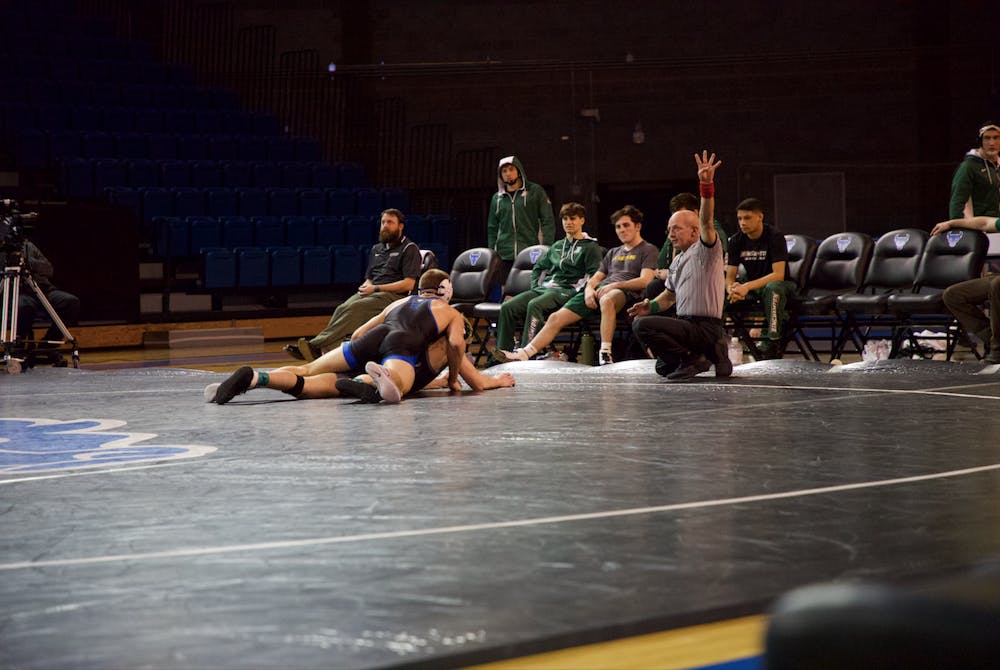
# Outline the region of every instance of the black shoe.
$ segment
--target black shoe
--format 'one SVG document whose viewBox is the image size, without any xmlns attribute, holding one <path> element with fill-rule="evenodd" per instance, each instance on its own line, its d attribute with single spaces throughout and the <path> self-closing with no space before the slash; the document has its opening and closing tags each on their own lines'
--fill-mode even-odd
<svg viewBox="0 0 1000 670">
<path fill-rule="evenodd" d="M 311 342 L 305 338 L 299 338 L 296 345 L 300 353 L 300 355 L 304 361 L 310 362 L 320 357 L 322 353 L 318 348 L 311 344 Z"/>
<path fill-rule="evenodd" d="M 719 338 L 713 346 L 709 359 L 715 366 L 715 377 L 726 378 L 731 376 L 733 368 L 732 362 L 729 358 L 728 345 L 728 340 L 725 338 Z"/>
<path fill-rule="evenodd" d="M 668 363 L 658 358 L 657 358 L 655 362 L 654 368 L 657 374 L 664 377 L 669 377 L 669 375 L 676 371 L 679 367 L 677 363 Z"/>
<path fill-rule="evenodd" d="M 283 351 L 288 354 L 293 358 L 300 360 L 304 360 L 304 357 L 300 351 L 297 344 L 287 344 L 283 347 Z"/>
<path fill-rule="evenodd" d="M 240 368 L 229 377 L 228 379 L 221 383 L 215 393 L 214 402 L 221 405 L 227 403 L 236 396 L 244 393 L 249 389 L 253 379 L 253 370 L 250 366 L 245 366 Z"/>
<path fill-rule="evenodd" d="M 373 404 L 381 402 L 382 399 L 376 386 L 354 379 L 343 378 L 336 381 L 335 386 L 342 396 L 357 398 L 364 404 Z"/>
<path fill-rule="evenodd" d="M 996 364 L 1000 364 L 1000 351 L 992 351 L 983 356 L 982 362 L 989 365 Z"/>
<path fill-rule="evenodd" d="M 703 356 L 699 356 L 683 364 L 674 372 L 667 376 L 668 381 L 681 381 L 693 378 L 699 374 L 706 371 L 711 367 L 711 363 Z"/>
</svg>

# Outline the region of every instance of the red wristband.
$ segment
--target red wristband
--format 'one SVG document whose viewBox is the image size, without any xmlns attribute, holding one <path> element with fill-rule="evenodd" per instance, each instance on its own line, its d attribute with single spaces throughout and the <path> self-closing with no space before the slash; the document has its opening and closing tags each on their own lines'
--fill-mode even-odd
<svg viewBox="0 0 1000 670">
<path fill-rule="evenodd" d="M 703 198 L 714 198 L 714 182 L 706 183 L 702 182 L 699 184 L 700 190 L 700 196 Z"/>
</svg>

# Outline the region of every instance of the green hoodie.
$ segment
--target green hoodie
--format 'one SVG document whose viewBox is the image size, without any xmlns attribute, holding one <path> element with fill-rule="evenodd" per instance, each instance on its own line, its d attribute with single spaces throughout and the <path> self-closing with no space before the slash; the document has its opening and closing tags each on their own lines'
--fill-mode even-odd
<svg viewBox="0 0 1000 670">
<path fill-rule="evenodd" d="M 971 149 L 958 167 L 953 178 L 949 208 L 949 218 L 964 218 L 964 205 L 971 196 L 973 207 L 973 216 L 1000 216 L 1000 165 L 988 162 L 982 158 L 978 149 Z"/>
<path fill-rule="evenodd" d="M 545 255 L 535 263 L 532 273 L 531 288 L 574 288 L 578 290 L 582 288 L 586 279 L 599 269 L 602 258 L 602 253 L 597 241 L 589 237 L 574 239 L 564 237 L 553 244 Z M 544 271 L 545 277 L 541 276 Z"/>
<path fill-rule="evenodd" d="M 522 165 L 516 155 L 500 159 L 497 168 L 498 190 L 491 199 L 487 223 L 488 247 L 497 251 L 502 260 L 513 260 L 521 249 L 537 244 L 551 245 L 555 237 L 554 217 L 551 203 L 544 189 L 537 184 L 528 181 Z M 509 194 L 500 175 L 501 166 L 512 163 L 517 169 L 522 182 L 521 189 Z"/>
</svg>

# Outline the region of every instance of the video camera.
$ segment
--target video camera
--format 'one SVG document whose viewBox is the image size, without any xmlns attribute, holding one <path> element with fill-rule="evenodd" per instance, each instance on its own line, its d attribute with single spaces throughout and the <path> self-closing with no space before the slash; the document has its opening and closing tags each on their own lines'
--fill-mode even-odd
<svg viewBox="0 0 1000 670">
<path fill-rule="evenodd" d="M 11 199 L 1 199 L 0 204 L 0 252 L 4 253 L 21 252 L 28 233 L 32 228 L 30 222 L 37 218 L 38 214 L 34 212 L 23 213 L 18 208 L 18 203 Z"/>
</svg>

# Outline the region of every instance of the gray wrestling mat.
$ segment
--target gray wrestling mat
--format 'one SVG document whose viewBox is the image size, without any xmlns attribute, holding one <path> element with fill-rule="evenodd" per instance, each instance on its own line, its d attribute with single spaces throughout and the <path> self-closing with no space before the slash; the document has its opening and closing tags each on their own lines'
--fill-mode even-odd
<svg viewBox="0 0 1000 670">
<path fill-rule="evenodd" d="M 22 668 L 304 668 L 451 667 L 763 611 L 783 591 L 820 580 L 868 578 L 898 580 L 945 573 L 1000 555 L 1000 377 L 994 368 L 929 361 L 890 361 L 834 367 L 802 361 L 772 361 L 740 366 L 732 379 L 669 384 L 653 373 L 650 361 L 631 361 L 599 369 L 554 362 L 507 364 L 518 386 L 479 394 L 428 392 L 393 406 L 357 404 L 349 400 L 295 401 L 274 391 L 253 391 L 224 406 L 203 403 L 202 388 L 225 375 L 184 370 L 154 369 L 101 372 L 41 367 L 19 376 L 0 375 L 0 666 Z"/>
</svg>

